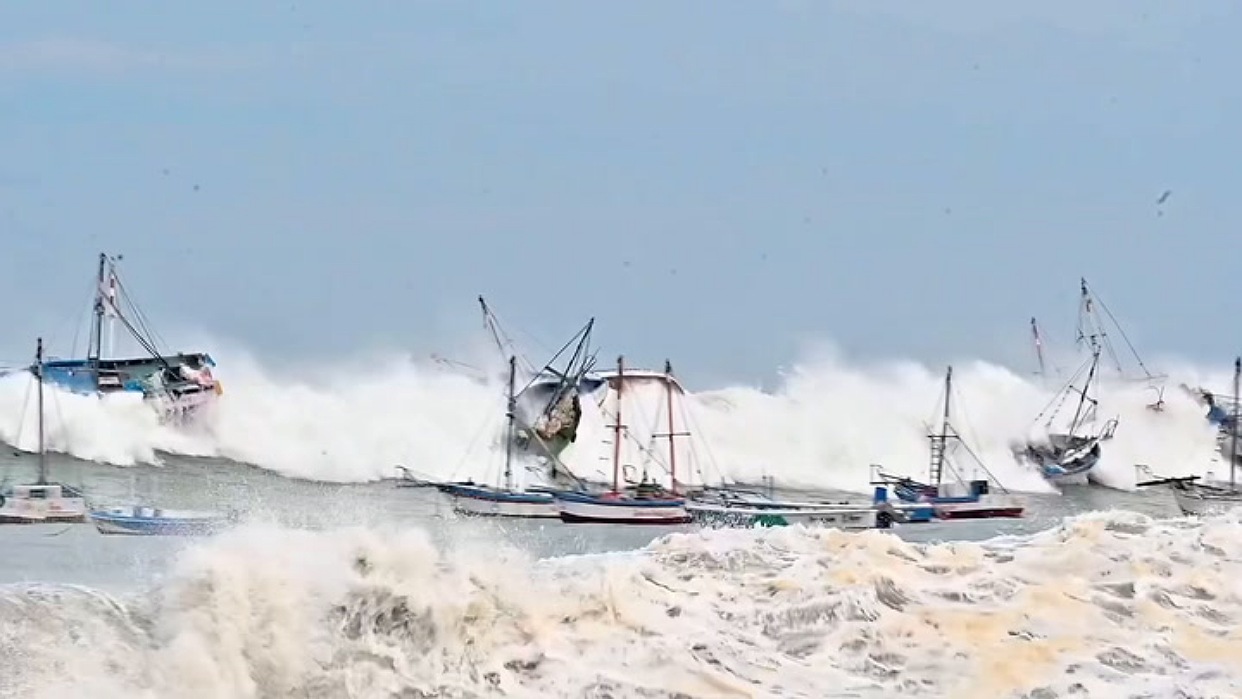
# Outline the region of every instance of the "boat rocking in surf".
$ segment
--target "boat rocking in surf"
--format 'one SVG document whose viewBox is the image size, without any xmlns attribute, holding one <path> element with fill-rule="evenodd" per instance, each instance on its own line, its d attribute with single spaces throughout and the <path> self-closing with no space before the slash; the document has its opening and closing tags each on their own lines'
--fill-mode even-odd
<svg viewBox="0 0 1242 699">
<path fill-rule="evenodd" d="M 618 357 L 616 372 L 606 375 L 614 401 L 612 413 L 612 484 L 609 490 L 595 493 L 575 492 L 558 492 L 554 494 L 562 522 L 577 524 L 596 523 L 636 525 L 674 525 L 691 523 L 692 519 L 677 479 L 674 437 L 685 435 L 672 430 L 672 417 L 670 412 L 668 434 L 653 434 L 652 437 L 668 437 L 670 460 L 668 466 L 670 488 L 666 489 L 649 477 L 644 458 L 641 480 L 632 488 L 624 487 L 623 472 L 630 467 L 622 464 L 623 446 L 629 436 L 627 426 L 623 420 L 624 399 L 631 376 L 626 370 L 623 357 Z M 681 389 L 672 376 L 671 366 L 667 362 L 664 373 L 641 371 L 633 373 L 633 380 L 653 379 L 662 382 L 669 393 Z M 650 456 L 649 451 L 644 449 L 644 456 Z"/>
<path fill-rule="evenodd" d="M 516 350 L 516 346 L 482 295 L 478 299 L 483 315 L 485 327 L 505 357 L 518 357 L 525 386 L 517 393 L 514 410 L 516 416 L 515 427 L 510 438 L 520 454 L 542 460 L 546 467 L 550 481 L 564 487 L 576 487 L 577 479 L 570 473 L 564 472 L 560 456 L 576 439 L 582 416 L 582 399 L 601 400 L 598 396 L 606 381 L 592 371 L 596 358 L 589 350 L 594 321 L 593 317 L 553 355 L 554 356 L 539 369 Z"/>
<path fill-rule="evenodd" d="M 1237 480 L 1238 459 L 1228 457 L 1239 453 L 1239 437 L 1237 428 L 1228 433 L 1227 450 L 1222 452 L 1229 469 L 1229 477 L 1227 481 L 1218 480 L 1210 476 L 1164 477 L 1156 476 L 1145 466 L 1137 467 L 1149 480 L 1137 483 L 1137 487 L 1169 486 L 1182 513 L 1191 516 L 1219 514 L 1242 506 L 1242 488 Z M 1229 422 L 1237 426 L 1239 417 L 1239 393 L 1242 382 L 1242 357 L 1237 357 L 1234 364 L 1232 411 Z"/>
<path fill-rule="evenodd" d="M 49 481 L 45 439 L 44 378 L 43 338 L 38 338 L 35 361 L 30 370 L 37 383 L 38 435 L 38 478 L 35 484 L 20 484 L 9 487 L 0 496 L 0 523 L 37 523 L 46 522 L 69 523 L 85 521 L 87 507 L 83 493 L 67 485 Z"/>
<path fill-rule="evenodd" d="M 1097 369 L 1100 357 L 1100 346 L 1093 338 L 1089 338 L 1092 349 L 1091 357 L 1078 371 L 1036 419 L 1037 422 L 1046 415 L 1044 438 L 1013 445 L 1012 449 L 1015 459 L 1035 466 L 1046 480 L 1058 484 L 1084 482 L 1101 457 L 1102 443 L 1112 438 L 1119 422 L 1116 417 L 1111 418 L 1096 432 L 1087 427 L 1094 422 L 1097 404 L 1096 399 L 1091 397 L 1091 391 L 1098 378 Z M 1052 423 L 1070 394 L 1078 394 L 1076 409 L 1066 432 L 1052 432 Z M 1080 390 L 1075 384 L 1085 374 L 1083 386 Z"/>
<path fill-rule="evenodd" d="M 222 385 L 213 377 L 214 360 L 206 353 L 162 353 L 157 346 L 154 335 L 117 274 L 117 264 L 122 258 L 100 253 L 91 325 L 86 358 L 80 359 L 48 359 L 43 366 L 44 379 L 60 389 L 83 395 L 137 394 L 159 413 L 162 420 L 176 423 L 190 420 L 222 393 Z M 121 326 L 148 356 L 121 358 L 113 354 L 117 324 Z"/>
<path fill-rule="evenodd" d="M 929 434 L 929 479 L 926 484 L 907 477 L 889 475 L 877 466 L 873 466 L 872 484 L 891 488 L 898 499 L 910 503 L 925 503 L 931 506 L 935 517 L 939 519 L 977 519 L 1021 517 L 1025 508 L 1021 501 L 1008 493 L 966 443 L 951 423 L 951 406 L 953 391 L 953 367 L 948 367 L 945 374 L 943 412 L 938 431 Z M 955 464 L 949 452 L 961 450 L 987 478 L 967 480 L 962 468 Z M 946 480 L 946 468 L 953 479 Z"/>
<path fill-rule="evenodd" d="M 530 518 L 558 518 L 561 513 L 551 493 L 515 488 L 513 465 L 516 442 L 514 438 L 517 422 L 517 395 L 515 391 L 516 357 L 510 355 L 508 379 L 503 485 L 496 487 L 475 484 L 471 482 L 443 483 L 433 484 L 439 491 L 452 499 L 454 511 L 461 515 L 478 516 Z"/>
</svg>

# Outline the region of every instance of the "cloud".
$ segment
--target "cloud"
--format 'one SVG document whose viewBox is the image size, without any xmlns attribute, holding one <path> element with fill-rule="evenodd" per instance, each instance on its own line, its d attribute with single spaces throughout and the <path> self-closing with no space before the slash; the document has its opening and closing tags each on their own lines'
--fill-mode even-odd
<svg viewBox="0 0 1242 699">
<path fill-rule="evenodd" d="M 143 48 L 103 40 L 68 37 L 44 37 L 4 44 L 0 44 L 0 73 L 60 72 L 118 74 L 149 70 L 206 70 L 238 67 L 244 62 L 236 51 Z"/>
</svg>

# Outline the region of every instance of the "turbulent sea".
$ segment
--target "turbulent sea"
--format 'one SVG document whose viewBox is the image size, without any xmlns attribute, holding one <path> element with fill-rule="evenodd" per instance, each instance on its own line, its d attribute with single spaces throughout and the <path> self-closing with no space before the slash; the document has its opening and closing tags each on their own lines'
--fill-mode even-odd
<svg viewBox="0 0 1242 699">
<path fill-rule="evenodd" d="M 1105 385 L 1099 411 L 1121 418 L 1094 485 L 1053 490 L 1008 457 L 1008 443 L 1025 435 L 1054 391 L 999 367 L 976 362 L 957 367 L 963 427 L 998 478 L 1027 497 L 1031 517 L 1003 524 L 907 525 L 888 532 L 849 533 L 801 528 L 713 531 L 458 521 L 433 492 L 393 487 L 395 463 L 434 477 L 485 477 L 497 454 L 487 437 L 502 406 L 495 383 L 397 358 L 372 377 L 361 364 L 315 380 L 220 356 L 225 393 L 204 426 L 188 433 L 159 425 L 143 406 L 54 394 L 47 415 L 53 477 L 85 487 L 98 500 L 242 511 L 243 525 L 205 539 L 103 537 L 86 524 L 0 527 L 0 697 L 182 698 L 355 697 L 1231 697 L 1242 694 L 1242 522 L 1236 514 L 1205 520 L 1180 518 L 1166 491 L 1132 492 L 1136 462 L 1170 475 L 1220 470 L 1204 411 L 1176 383 L 1224 387 L 1229 377 L 1187 369 L 1169 383 L 1163 412 L 1148 411 L 1146 389 Z M 686 422 L 701 443 L 681 462 L 703 479 L 772 477 L 798 491 L 866 493 L 870 463 L 919 476 L 927 458 L 923 424 L 934 416 L 941 371 L 905 362 L 854 367 L 828 356 L 805 361 L 770 393 L 737 386 L 693 393 Z M 27 380 L 0 379 L 0 439 L 21 449 L 33 447 Z M 589 414 L 566 459 L 587 474 L 600 472 L 602 416 Z M 34 458 L 10 450 L 0 457 L 0 479 L 33 476 Z"/>
</svg>

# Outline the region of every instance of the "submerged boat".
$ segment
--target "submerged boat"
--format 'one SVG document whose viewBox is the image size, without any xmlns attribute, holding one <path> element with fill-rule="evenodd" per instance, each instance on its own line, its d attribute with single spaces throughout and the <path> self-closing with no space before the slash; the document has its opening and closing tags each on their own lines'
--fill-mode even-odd
<svg viewBox="0 0 1242 699">
<path fill-rule="evenodd" d="M 1097 401 L 1089 395 L 1097 378 L 1100 346 L 1092 340 L 1092 357 L 1072 378 L 1037 419 L 1048 413 L 1044 427 L 1045 433 L 1042 439 L 1034 439 L 1012 447 L 1015 460 L 1035 466 L 1046 480 L 1056 484 L 1086 482 L 1090 471 L 1097 465 L 1102 453 L 1102 442 L 1112 438 L 1118 423 L 1116 417 L 1109 419 L 1099 431 L 1093 431 L 1087 426 L 1094 423 Z M 1052 423 L 1070 393 L 1079 395 L 1075 411 L 1066 432 L 1052 432 Z M 1075 384 L 1085 371 L 1086 376 L 1081 390 Z"/>
<path fill-rule="evenodd" d="M 1153 475 L 1147 467 L 1139 467 L 1148 475 L 1149 480 L 1137 483 L 1137 487 L 1169 486 L 1182 513 L 1195 516 L 1224 513 L 1242 505 L 1242 486 L 1237 480 L 1238 460 L 1227 456 L 1238 453 L 1239 445 L 1238 429 L 1232 429 L 1227 440 L 1228 451 L 1222 453 L 1229 469 L 1229 479 L 1224 481 L 1194 476 L 1165 478 Z M 1237 426 L 1239 417 L 1239 393 L 1242 382 L 1242 357 L 1237 357 L 1234 363 L 1233 391 L 1231 423 Z"/>
<path fill-rule="evenodd" d="M 610 490 L 595 493 L 579 492 L 558 492 L 554 494 L 561 520 L 566 523 L 581 524 L 589 523 L 674 525 L 690 523 L 692 519 L 684 496 L 680 493 L 677 477 L 674 438 L 681 435 L 672 429 L 672 413 L 669 414 L 669 430 L 664 436 L 669 440 L 669 474 L 670 488 L 666 489 L 649 478 L 645 460 L 640 482 L 632 489 L 624 488 L 622 478 L 625 468 L 622 463 L 623 443 L 628 434 L 623 418 L 623 411 L 625 388 L 628 378 L 623 357 L 618 357 L 616 373 L 607 376 L 615 399 L 612 430 L 612 485 Z M 670 365 L 666 363 L 664 375 L 641 371 L 638 376 L 653 374 L 663 381 L 667 391 L 675 391 Z"/>
<path fill-rule="evenodd" d="M 45 441 L 44 372 L 43 341 L 38 338 L 35 361 L 30 370 L 37 383 L 38 435 L 38 478 L 36 483 L 14 485 L 0 492 L 0 523 L 81 522 L 85 520 L 87 507 L 84 496 L 80 491 L 67 485 L 49 481 Z"/>
<path fill-rule="evenodd" d="M 1022 517 L 1024 505 L 1004 489 L 964 441 L 951 422 L 951 407 L 953 390 L 952 367 L 948 367 L 945 377 L 943 413 L 939 431 L 928 435 L 929 443 L 929 479 L 926 484 L 907 477 L 888 474 L 873 465 L 873 484 L 892 488 L 894 494 L 902 501 L 929 505 L 937 519 L 973 519 Z M 972 458 L 977 469 L 988 477 L 968 479 L 949 457 L 950 448 L 962 449 Z M 951 478 L 946 480 L 946 469 Z M 994 487 L 1001 492 L 993 492 Z"/>
<path fill-rule="evenodd" d="M 510 356 L 508 381 L 503 486 L 492 487 L 470 483 L 447 483 L 435 484 L 435 488 L 452 499 L 454 511 L 462 515 L 531 518 L 559 518 L 560 511 L 551 493 L 525 491 L 514 487 L 513 458 L 516 446 L 514 438 L 516 427 L 516 394 L 515 390 L 516 356 Z"/>
<path fill-rule="evenodd" d="M 49 359 L 43 363 L 43 378 L 58 388 L 80 395 L 130 394 L 139 396 L 159 413 L 162 421 L 181 422 L 190 420 L 222 393 L 222 386 L 211 373 L 215 363 L 208 353 L 163 353 L 159 350 L 142 314 L 132 302 L 116 271 L 119 259 L 101 253 L 86 357 L 78 359 Z M 146 353 L 145 357 L 116 357 L 112 352 L 118 324 Z"/>
<path fill-rule="evenodd" d="M 228 514 L 208 511 L 174 510 L 145 506 L 118 506 L 90 512 L 89 518 L 101 534 L 184 536 L 209 535 L 216 533 L 236 522 L 236 518 Z"/>
</svg>

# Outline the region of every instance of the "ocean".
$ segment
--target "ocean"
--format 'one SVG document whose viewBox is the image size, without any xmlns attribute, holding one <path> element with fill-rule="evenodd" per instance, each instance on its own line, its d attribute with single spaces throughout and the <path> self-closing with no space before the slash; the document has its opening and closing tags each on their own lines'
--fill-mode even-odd
<svg viewBox="0 0 1242 699">
<path fill-rule="evenodd" d="M 1206 520 L 1181 519 L 1167 491 L 1133 489 L 1136 462 L 1173 475 L 1214 469 L 1212 430 L 1188 392 L 1166 391 L 1164 412 L 1149 411 L 1141 389 L 1102 392 L 1100 411 L 1122 417 L 1094 484 L 1053 490 L 1008 457 L 1008 442 L 1023 435 L 1050 391 L 1002 368 L 974 362 L 957 370 L 970 429 L 995 475 L 1027 499 L 1028 516 L 1018 521 L 910 525 L 862 534 L 800 527 L 707 531 L 686 527 L 656 528 L 458 520 L 435 492 L 395 487 L 396 463 L 439 478 L 493 474 L 498 450 L 485 438 L 500 403 L 494 386 L 414 364 L 397 364 L 382 377 L 279 379 L 236 362 L 209 425 L 189 433 L 158 424 L 142 406 L 55 394 L 48 412 L 52 478 L 86 488 L 98 502 L 153 502 L 167 508 L 238 509 L 243 523 L 213 538 L 104 537 L 88 525 L 0 526 L 0 697 L 290 697 L 1041 697 L 1238 697 L 1241 685 L 1242 523 L 1236 514 Z M 775 392 L 733 387 L 693 394 L 694 432 L 706 443 L 679 460 L 692 475 L 723 473 L 746 482 L 770 475 L 796 494 L 865 497 L 870 463 L 919 476 L 926 463 L 925 421 L 934 415 L 939 372 L 907 362 L 854 368 L 827 357 L 793 370 Z M 23 384 L 0 381 L 0 437 L 27 450 L 33 433 Z M 600 423 L 590 416 L 567 455 L 585 472 L 598 471 Z M 0 473 L 11 482 L 34 476 L 35 458 L 12 450 L 0 457 Z M 1187 384 L 1221 382 L 1221 375 L 1185 375 Z"/>
</svg>

